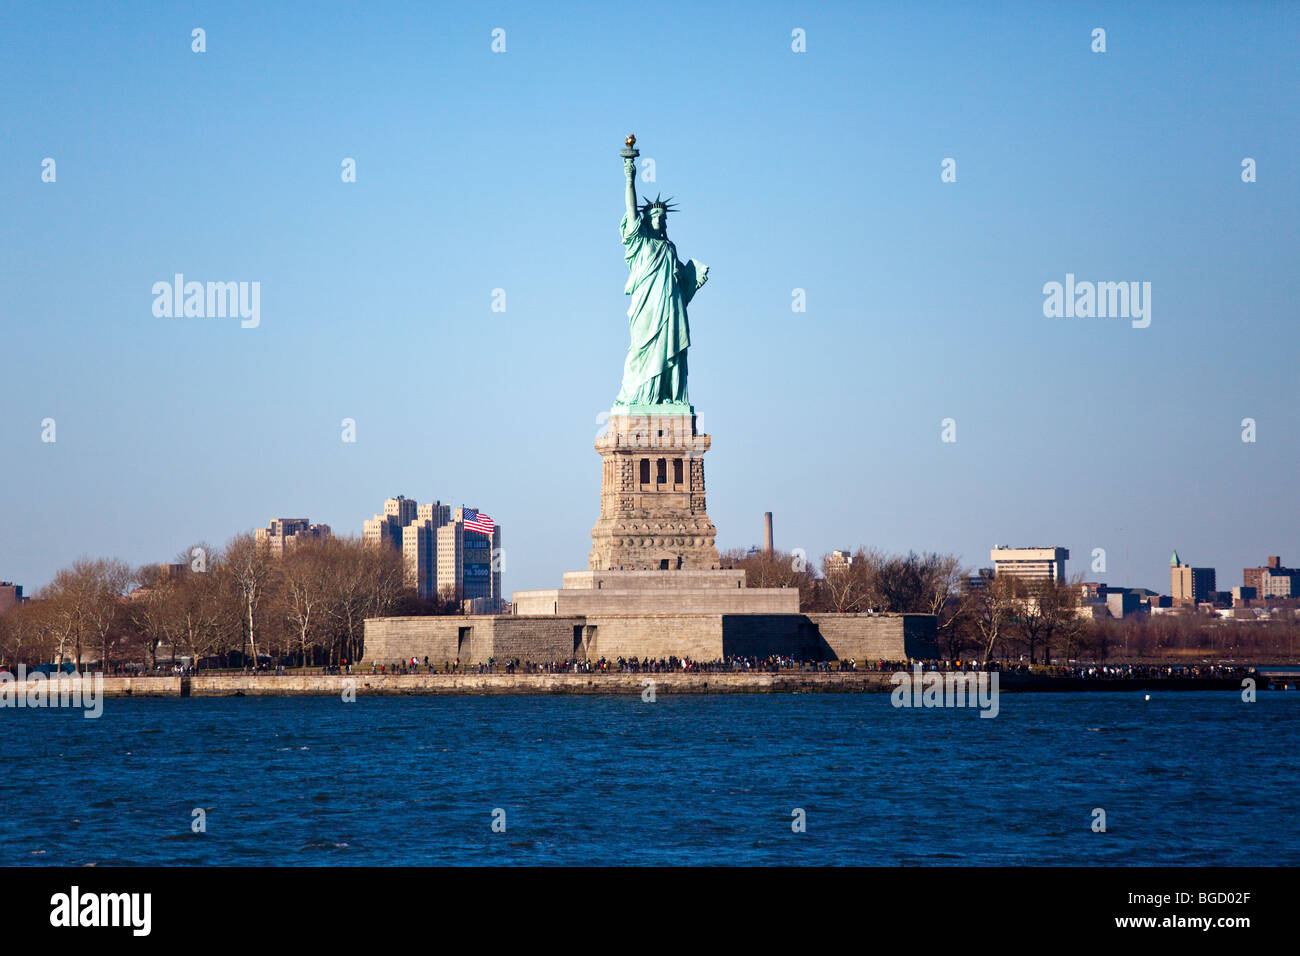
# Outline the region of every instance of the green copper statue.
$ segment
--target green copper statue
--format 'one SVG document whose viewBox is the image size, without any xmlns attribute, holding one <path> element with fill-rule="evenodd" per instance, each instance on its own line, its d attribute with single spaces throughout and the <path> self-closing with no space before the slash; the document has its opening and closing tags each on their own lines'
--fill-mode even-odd
<svg viewBox="0 0 1300 956">
<path fill-rule="evenodd" d="M 635 136 L 628 136 L 623 152 L 626 178 L 626 210 L 621 222 L 621 234 L 629 275 L 624 292 L 632 297 L 628 312 L 631 338 L 620 391 L 611 410 L 617 414 L 689 414 L 691 410 L 687 390 L 687 350 L 690 344 L 687 306 L 698 289 L 707 282 L 708 268 L 694 259 L 685 265 L 678 260 L 675 245 L 667 238 L 666 215 L 675 208 L 659 198 L 638 207 L 635 186 Z"/>
</svg>

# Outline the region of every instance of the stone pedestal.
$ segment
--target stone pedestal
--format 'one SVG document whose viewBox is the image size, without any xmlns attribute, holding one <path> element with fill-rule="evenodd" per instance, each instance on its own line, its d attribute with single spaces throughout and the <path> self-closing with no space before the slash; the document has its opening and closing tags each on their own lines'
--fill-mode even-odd
<svg viewBox="0 0 1300 956">
<path fill-rule="evenodd" d="M 602 458 L 601 514 L 592 531 L 593 544 L 587 565 L 591 571 L 716 570 L 721 566 L 715 545 L 716 529 L 706 511 L 703 454 L 710 448 L 710 436 L 697 433 L 693 414 L 614 414 L 609 418 L 607 431 L 594 442 Z"/>
<path fill-rule="evenodd" d="M 735 614 L 790 615 L 799 613 L 799 591 L 795 588 L 747 588 L 745 570 L 627 571 L 581 571 L 564 573 L 562 587 L 558 589 L 513 592 L 514 611 L 520 615 L 612 615 L 711 614 Z"/>
</svg>

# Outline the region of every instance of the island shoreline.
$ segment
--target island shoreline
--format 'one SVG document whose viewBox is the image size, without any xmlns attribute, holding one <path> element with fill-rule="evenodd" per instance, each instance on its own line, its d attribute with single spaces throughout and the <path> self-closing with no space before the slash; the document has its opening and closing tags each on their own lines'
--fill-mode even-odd
<svg viewBox="0 0 1300 956">
<path fill-rule="evenodd" d="M 892 672 L 774 672 L 732 673 L 685 672 L 615 673 L 471 673 L 299 675 L 238 675 L 147 677 L 102 676 L 102 695 L 107 698 L 169 698 L 375 696 L 463 696 L 595 694 L 644 695 L 652 688 L 654 695 L 757 693 L 889 693 L 899 686 Z M 1098 678 L 1000 673 L 998 690 L 1008 692 L 1242 691 L 1242 679 L 1217 677 L 1158 677 Z M 30 691 L 34 682 L 16 683 L 10 692 L 20 696 Z M 1269 689 L 1268 676 L 1255 676 L 1257 689 Z M 75 685 L 78 678 L 64 678 Z"/>
</svg>

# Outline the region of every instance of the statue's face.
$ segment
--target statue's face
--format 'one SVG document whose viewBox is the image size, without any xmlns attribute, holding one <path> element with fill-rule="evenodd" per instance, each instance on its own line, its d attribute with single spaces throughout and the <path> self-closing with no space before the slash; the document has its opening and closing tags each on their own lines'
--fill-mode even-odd
<svg viewBox="0 0 1300 956">
<path fill-rule="evenodd" d="M 658 233 L 666 233 L 666 223 L 667 215 L 664 210 L 655 208 L 651 210 L 649 215 L 651 228 Z"/>
</svg>

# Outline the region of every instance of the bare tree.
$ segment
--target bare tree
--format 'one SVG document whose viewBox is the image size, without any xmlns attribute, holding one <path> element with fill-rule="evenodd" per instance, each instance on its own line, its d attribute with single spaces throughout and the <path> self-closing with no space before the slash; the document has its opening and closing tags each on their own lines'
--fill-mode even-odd
<svg viewBox="0 0 1300 956">
<path fill-rule="evenodd" d="M 922 613 L 926 611 L 926 579 L 927 571 L 924 560 L 913 551 L 905 556 L 893 556 L 885 560 L 880 569 L 877 580 L 877 588 L 880 592 L 883 610 L 899 613 Z"/>
<path fill-rule="evenodd" d="M 123 598 L 133 579 L 132 569 L 119 559 L 93 559 L 84 557 L 76 560 L 72 565 L 57 572 L 53 581 L 39 593 L 38 597 L 50 603 L 51 629 L 60 663 L 71 643 L 77 670 L 82 668 L 85 642 L 93 641 L 100 643 L 102 667 L 109 664 L 111 640 L 122 625 L 124 615 Z"/>
<path fill-rule="evenodd" d="M 146 564 L 136 570 L 135 577 L 139 587 L 132 595 L 128 610 L 128 619 L 139 635 L 147 641 L 150 669 L 157 668 L 157 647 L 164 639 L 174 646 L 174 623 L 176 606 L 175 585 L 171 578 L 157 564 Z"/>
<path fill-rule="evenodd" d="M 320 644 L 321 630 L 328 618 L 328 608 L 334 576 L 341 550 L 332 539 L 317 542 L 309 541 L 300 543 L 285 554 L 282 560 L 281 592 L 279 596 L 283 605 L 285 616 L 297 640 L 301 666 L 307 666 L 309 645 L 314 648 Z"/>
<path fill-rule="evenodd" d="M 353 545 L 360 553 L 363 572 L 363 590 L 362 615 L 359 623 L 351 619 L 346 634 L 348 645 L 348 659 L 354 662 L 362 651 L 365 618 L 385 616 L 389 613 L 405 588 L 404 562 L 401 555 L 387 549 L 364 548 L 359 541 Z"/>
<path fill-rule="evenodd" d="M 105 669 L 111 665 L 110 650 L 114 636 L 120 636 L 126 616 L 125 596 L 134 581 L 134 570 L 124 562 L 115 558 L 91 560 L 86 568 L 87 578 L 84 593 L 87 599 L 85 617 L 89 637 L 99 643 L 101 651 L 100 664 Z"/>
<path fill-rule="evenodd" d="M 86 629 L 84 615 L 86 602 L 83 595 L 84 581 L 76 572 L 75 567 L 59 569 L 52 581 L 37 593 L 36 599 L 45 605 L 47 611 L 46 626 L 53 645 L 54 662 L 62 666 L 71 650 L 75 666 L 80 670 L 82 653 L 82 645 Z"/>
<path fill-rule="evenodd" d="M 847 558 L 831 554 L 824 555 L 821 562 L 823 587 L 830 610 L 849 613 L 867 611 L 881 603 L 878 589 L 879 571 L 885 559 L 876 549 L 868 550 L 860 547 Z"/>
<path fill-rule="evenodd" d="M 812 563 L 800 553 L 754 550 L 734 549 L 723 553 L 720 557 L 722 566 L 746 570 L 746 587 L 767 588 L 795 588 L 799 590 L 801 611 L 811 609 L 815 601 L 819 579 Z"/>
<path fill-rule="evenodd" d="M 365 620 L 370 617 L 380 617 L 389 613 L 406 589 L 403 558 L 401 554 L 389 548 L 367 547 L 359 538 L 335 538 L 331 545 L 331 555 L 329 613 L 335 624 L 338 638 L 330 647 L 330 663 L 356 662 L 363 650 Z"/>
<path fill-rule="evenodd" d="M 1050 664 L 1052 642 L 1063 632 L 1077 622 L 1079 582 L 1070 583 L 1047 580 L 1023 582 L 1023 595 L 1015 604 L 1015 623 L 1017 631 L 1026 644 L 1030 663 L 1035 663 L 1041 648 L 1043 664 Z"/>
<path fill-rule="evenodd" d="M 0 617 L 0 662 L 7 664 L 25 663 L 32 664 L 47 662 L 53 657 L 55 645 L 55 624 L 52 614 L 52 609 L 47 601 L 32 600 L 12 607 Z"/>
<path fill-rule="evenodd" d="M 979 638 L 982 660 L 985 665 L 992 659 L 995 647 L 1005 638 L 1007 630 L 1013 619 L 1017 602 L 1023 598 L 1023 588 L 1018 579 L 1010 575 L 995 576 L 985 587 L 972 592 L 971 599 L 971 617 Z"/>
<path fill-rule="evenodd" d="M 964 636 L 963 628 L 969 620 L 968 607 L 971 595 L 965 584 L 969 573 L 956 555 L 928 553 L 921 559 L 922 605 L 925 612 L 935 616 L 937 638 L 947 646 L 948 660 L 955 660 L 959 656 Z"/>
<path fill-rule="evenodd" d="M 242 600 L 236 600 L 238 592 L 237 584 L 223 565 L 221 553 L 205 545 L 195 545 L 202 550 L 203 562 L 192 564 L 174 580 L 170 594 L 174 602 L 172 621 L 174 632 L 173 644 L 185 650 L 196 666 L 207 656 L 232 649 L 228 635 L 233 631 L 243 632 L 243 613 Z"/>
<path fill-rule="evenodd" d="M 461 614 L 461 602 L 457 599 L 454 584 L 447 583 L 439 587 L 438 592 L 438 599 L 444 609 L 444 613 L 451 615 Z"/>
<path fill-rule="evenodd" d="M 279 571 L 270 551 L 269 542 L 257 542 L 253 534 L 245 533 L 232 538 L 225 550 L 224 563 L 240 599 L 246 625 L 246 632 L 252 654 L 253 666 L 256 671 L 258 660 L 256 640 L 258 611 L 261 603 L 269 594 Z"/>
</svg>

